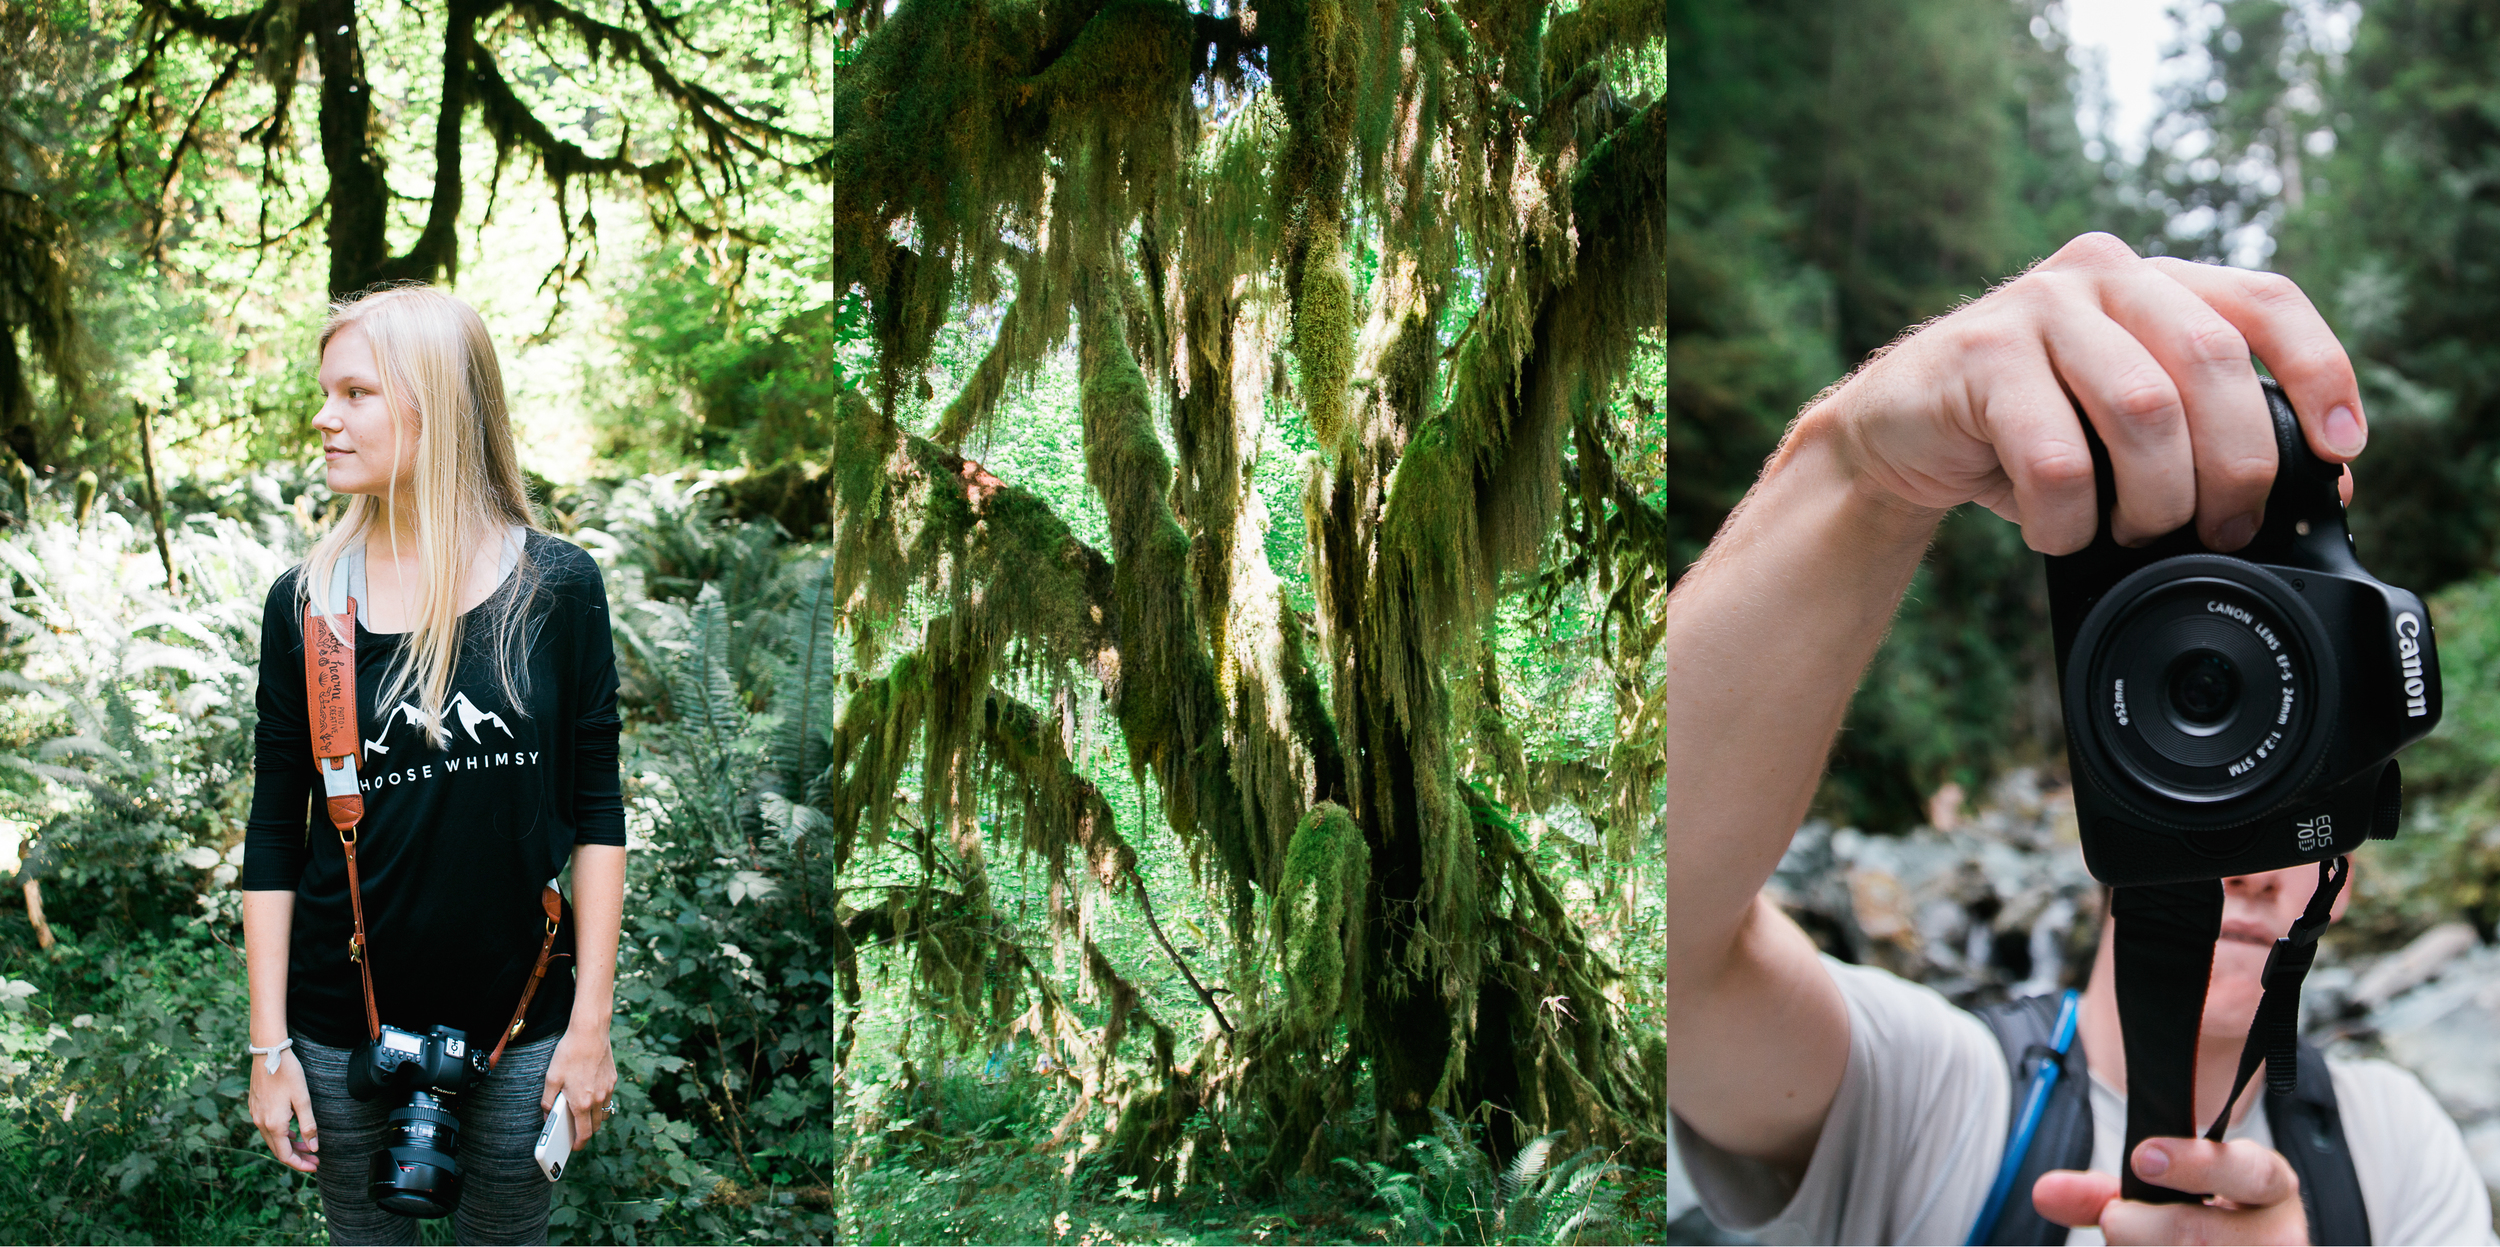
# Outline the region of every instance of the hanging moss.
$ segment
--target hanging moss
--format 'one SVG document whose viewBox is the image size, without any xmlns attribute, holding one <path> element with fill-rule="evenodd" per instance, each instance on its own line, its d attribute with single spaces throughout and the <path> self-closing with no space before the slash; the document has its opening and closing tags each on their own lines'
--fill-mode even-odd
<svg viewBox="0 0 2500 1247">
<path fill-rule="evenodd" d="M 1654 277 L 1663 123 L 1560 59 L 1628 47 L 1651 0 L 1597 0 L 1551 20 L 1546 0 L 1284 0 L 1221 19 L 1152 0 L 904 0 L 842 73 L 833 224 L 838 279 L 876 304 L 880 391 L 838 403 L 824 484 L 844 560 L 834 580 L 858 638 L 892 627 L 907 597 L 932 608 L 914 650 L 850 695 L 825 755 L 828 816 L 910 844 L 882 914 L 957 1043 L 1037 1036 L 1076 1096 L 1052 1141 L 1079 1148 L 1084 1114 L 1108 1109 L 1113 1164 L 1160 1184 L 1196 1118 L 1218 1132 L 1264 1121 L 1268 1180 L 1324 1165 L 1366 1079 L 1388 1130 L 1417 1124 L 1432 1105 L 1620 1142 L 1642 1138 L 1662 1112 L 1654 1071 L 1612 1000 L 1615 976 L 1518 846 L 1509 807 L 1648 773 L 1628 754 L 1565 775 L 1519 753 L 1483 664 L 1486 621 L 1507 576 L 1537 565 L 1564 504 L 1619 516 L 1602 481 L 1563 479 L 1560 442 L 1609 399 L 1626 343 L 1665 306 Z M 1099 678 L 1141 789 L 1232 923 L 1230 998 L 1201 990 L 1204 1041 L 1186 1061 L 1126 970 L 1091 938 L 1100 905 L 1153 913 L 1130 846 L 1077 766 L 1086 672 Z M 1062 342 L 1075 324 L 1087 484 L 1104 504 L 1109 545 L 1089 550 L 1037 496 L 959 454 L 1018 376 Z M 1320 445 L 1304 500 L 1318 618 L 1298 619 L 1267 564 L 1256 489 L 1280 338 Z M 935 329 L 965 304 L 993 304 L 1014 295 L 985 358 L 924 441 L 895 422 L 895 387 L 922 369 Z M 987 857 L 1019 852 L 1049 880 L 1046 934 L 1028 939 L 988 902 Z M 1464 262 L 1479 306 L 1445 354 L 1442 313 Z M 1208 67 L 1251 40 L 1266 48 L 1266 82 Z M 1618 692 L 1634 750 L 1664 699 Z M 922 819 L 891 810 L 896 783 L 917 776 Z M 1351 255 L 1377 255 L 1359 305 Z M 1231 116 L 1201 133 L 1213 99 Z"/>
<path fill-rule="evenodd" d="M 1164 798 L 1166 820 L 1187 844 L 1211 846 L 1224 868 L 1238 922 L 1247 925 L 1251 881 L 1258 877 L 1258 846 L 1243 827 L 1241 800 L 1222 733 L 1222 702 L 1189 594 L 1175 590 L 1188 583 L 1189 543 L 1168 506 L 1173 469 L 1154 430 L 1146 384 L 1128 347 L 1112 280 L 1098 272 L 1089 274 L 1080 298 L 1079 374 L 1088 481 L 1104 501 L 1112 534 L 1114 594 L 1119 605 L 1121 671 L 1116 706 L 1134 769 L 1155 774 Z"/>
<path fill-rule="evenodd" d="M 1069 323 L 1069 295 L 1049 264 L 1034 262 L 1023 265 L 1014 301 L 1002 317 L 994 340 L 969 379 L 949 402 L 930 438 L 939 445 L 952 449 L 986 427 L 1011 384 L 1040 365 L 1045 358 L 1065 342 Z"/>
</svg>

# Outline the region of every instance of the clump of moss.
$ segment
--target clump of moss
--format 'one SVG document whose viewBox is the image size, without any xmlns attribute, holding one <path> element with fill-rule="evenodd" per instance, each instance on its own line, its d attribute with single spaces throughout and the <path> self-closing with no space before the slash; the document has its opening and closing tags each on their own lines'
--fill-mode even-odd
<svg viewBox="0 0 2500 1247">
<path fill-rule="evenodd" d="M 1314 806 L 1300 821 L 1287 847 L 1274 914 L 1275 941 L 1285 982 L 1290 1029 L 1306 1036 L 1323 1034 L 1337 1023 L 1358 993 L 1349 976 L 1361 963 L 1362 920 L 1371 864 L 1363 834 L 1344 807 L 1328 801 Z"/>
<path fill-rule="evenodd" d="M 1306 254 L 1293 307 L 1291 345 L 1301 370 L 1301 389 L 1308 420 L 1323 447 L 1337 448 L 1345 432 L 1348 387 L 1353 371 L 1356 317 L 1352 276 L 1339 230 L 1332 224 L 1315 222 L 1306 229 Z"/>
</svg>

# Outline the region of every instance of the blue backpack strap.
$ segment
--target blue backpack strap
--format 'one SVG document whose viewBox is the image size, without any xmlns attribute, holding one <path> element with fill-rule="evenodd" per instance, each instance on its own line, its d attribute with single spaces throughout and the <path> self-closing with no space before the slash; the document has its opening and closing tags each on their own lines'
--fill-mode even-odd
<svg viewBox="0 0 2500 1247">
<path fill-rule="evenodd" d="M 2288 1096 L 2269 1091 L 2264 1100 L 2275 1145 L 2297 1175 L 2312 1242 L 2322 1247 L 2371 1243 L 2371 1229 L 2350 1152 L 2344 1136 L 2330 1072 L 2322 1053 L 2305 1039 L 2298 1043 L 2296 1086 Z"/>
<path fill-rule="evenodd" d="M 1971 1228 L 1970 1244 L 2063 1244 L 2069 1230 L 2039 1215 L 2029 1198 L 2033 1184 L 2048 1170 L 2089 1168 L 2093 1138 L 2086 1062 L 2080 1045 L 2074 1042 L 2071 1017 L 2060 1034 L 2061 1015 L 2080 1005 L 2069 991 L 1983 1007 L 1976 1011 L 1998 1042 L 2006 1058 L 2012 1093 L 2007 1136 L 2007 1151 L 1991 1189 L 1995 1205 Z M 2034 1086 L 2044 1080 L 2048 1084 L 2036 1098 Z M 2022 1141 L 2028 1123 L 2029 1139 Z"/>
</svg>

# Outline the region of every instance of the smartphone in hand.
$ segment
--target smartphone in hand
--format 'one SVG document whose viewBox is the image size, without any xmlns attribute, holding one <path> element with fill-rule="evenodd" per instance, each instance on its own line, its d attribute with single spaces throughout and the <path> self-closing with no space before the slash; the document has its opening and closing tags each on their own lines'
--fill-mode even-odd
<svg viewBox="0 0 2500 1247">
<path fill-rule="evenodd" d="M 573 1144 L 573 1136 L 568 1103 L 564 1092 L 559 1092 L 545 1122 L 534 1150 L 534 1159 L 551 1183 L 560 1179 Z"/>
</svg>

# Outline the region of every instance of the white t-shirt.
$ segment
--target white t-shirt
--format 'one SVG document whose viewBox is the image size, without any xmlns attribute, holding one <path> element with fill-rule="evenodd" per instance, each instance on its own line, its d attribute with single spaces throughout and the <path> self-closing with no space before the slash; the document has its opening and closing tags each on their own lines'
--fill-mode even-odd
<svg viewBox="0 0 2500 1247">
<path fill-rule="evenodd" d="M 1884 972 L 1824 959 L 1847 1004 L 1851 1030 L 1848 1064 L 1806 1172 L 1793 1186 L 1767 1165 L 1722 1152 L 1677 1119 L 1674 1142 L 1706 1212 L 1717 1224 L 1775 1243 L 1964 1243 L 2002 1159 L 2012 1094 L 2003 1053 L 1985 1024 L 1931 990 Z M 2492 1207 L 2459 1131 L 2415 1076 L 2383 1061 L 2328 1062 L 2346 1138 L 2375 1242 L 2410 1244 L 2495 1244 Z M 2116 1175 L 2124 1136 L 2125 1098 L 2095 1077 L 2091 1088 L 2094 1140 L 2091 1169 Z M 2228 1137 L 2272 1143 L 2261 1099 Z M 2098 1229 L 2071 1230 L 2069 1244 L 2101 1244 Z"/>
</svg>

